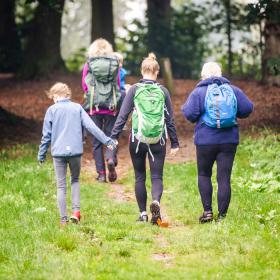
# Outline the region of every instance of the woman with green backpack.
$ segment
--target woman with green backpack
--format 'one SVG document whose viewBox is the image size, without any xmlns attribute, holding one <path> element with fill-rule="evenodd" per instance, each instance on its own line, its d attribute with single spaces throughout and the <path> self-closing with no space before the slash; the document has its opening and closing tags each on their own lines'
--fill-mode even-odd
<svg viewBox="0 0 280 280">
<path fill-rule="evenodd" d="M 152 186 L 152 201 L 150 208 L 152 215 L 151 224 L 161 225 L 160 202 L 163 190 L 163 184 L 162 180 L 163 174 L 163 169 L 166 152 L 166 140 L 168 135 L 171 142 L 171 154 L 175 155 L 179 149 L 179 145 L 176 133 L 176 130 L 173 118 L 173 112 L 170 95 L 167 89 L 156 82 L 159 71 L 159 65 L 154 54 L 150 53 L 148 57 L 143 60 L 141 67 L 141 71 L 143 78 L 138 83 L 131 86 L 124 100 L 119 114 L 111 134 L 112 139 L 118 139 L 119 136 L 128 118 L 129 114 L 133 111 L 132 118 L 132 128 L 129 141 L 129 149 L 135 173 L 135 193 L 140 212 L 138 221 L 143 222 L 148 222 L 148 215 L 146 210 L 147 198 L 147 194 L 145 182 L 146 180 L 146 157 L 148 156 L 150 167 Z"/>
</svg>

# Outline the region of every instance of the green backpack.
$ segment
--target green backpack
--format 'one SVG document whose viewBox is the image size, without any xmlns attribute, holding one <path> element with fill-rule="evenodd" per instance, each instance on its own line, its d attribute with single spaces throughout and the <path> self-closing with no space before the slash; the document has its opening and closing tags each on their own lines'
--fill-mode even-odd
<svg viewBox="0 0 280 280">
<path fill-rule="evenodd" d="M 88 93 L 86 96 L 86 101 L 83 106 L 85 110 L 90 110 L 90 114 L 92 114 L 92 110 L 94 107 L 97 111 L 101 108 L 105 109 L 116 110 L 121 96 L 117 83 L 117 78 L 119 65 L 119 61 L 114 57 L 107 57 L 97 57 L 91 58 L 88 62 L 89 69 L 88 73 L 85 78 L 85 81 L 88 87 Z"/>
<path fill-rule="evenodd" d="M 162 138 L 163 133 L 165 129 L 165 95 L 164 93 L 158 84 L 137 84 L 137 88 L 134 97 L 134 109 L 132 117 L 132 132 L 134 137 L 140 142 L 148 144 L 154 144 L 159 142 Z"/>
</svg>

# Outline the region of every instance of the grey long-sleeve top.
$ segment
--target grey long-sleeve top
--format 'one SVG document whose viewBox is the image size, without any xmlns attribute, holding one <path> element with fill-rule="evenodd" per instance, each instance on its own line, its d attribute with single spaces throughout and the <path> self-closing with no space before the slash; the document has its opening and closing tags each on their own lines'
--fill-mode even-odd
<svg viewBox="0 0 280 280">
<path fill-rule="evenodd" d="M 106 145 L 116 145 L 110 138 L 105 135 L 103 131 L 98 128 L 79 104 L 72 102 L 68 99 L 63 99 L 49 107 L 46 113 L 43 126 L 42 138 L 38 154 L 38 160 L 43 161 L 45 158 L 49 146 L 51 143 L 51 153 L 53 157 L 70 157 L 82 155 L 83 151 L 82 128 L 83 126 L 85 128 L 101 142 Z"/>
</svg>

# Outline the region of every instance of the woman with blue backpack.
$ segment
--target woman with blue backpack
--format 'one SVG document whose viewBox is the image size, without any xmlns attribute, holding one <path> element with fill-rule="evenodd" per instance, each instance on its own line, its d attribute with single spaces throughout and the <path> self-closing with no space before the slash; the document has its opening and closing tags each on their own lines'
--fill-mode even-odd
<svg viewBox="0 0 280 280">
<path fill-rule="evenodd" d="M 163 174 L 163 169 L 166 152 L 166 140 L 168 135 L 171 142 L 171 154 L 175 155 L 179 149 L 179 145 L 176 133 L 176 130 L 173 118 L 173 112 L 170 95 L 167 89 L 156 82 L 159 71 L 159 65 L 154 54 L 150 53 L 148 57 L 144 59 L 141 65 L 141 71 L 143 78 L 136 84 L 132 85 L 125 97 L 119 114 L 111 134 L 112 139 L 118 139 L 127 120 L 130 113 L 132 112 L 132 128 L 129 141 L 129 149 L 135 173 L 135 192 L 140 214 L 138 221 L 143 222 L 148 222 L 148 216 L 146 207 L 147 203 L 146 176 L 146 156 L 149 161 L 152 185 L 152 201 L 150 208 L 152 214 L 151 223 L 156 225 L 163 226 L 160 211 L 160 202 L 163 190 L 163 184 L 162 180 Z"/>
<path fill-rule="evenodd" d="M 230 81 L 223 77 L 220 66 L 214 62 L 209 62 L 203 65 L 201 76 L 201 81 L 197 85 L 188 98 L 186 102 L 182 107 L 183 114 L 191 123 L 196 123 L 195 127 L 194 140 L 196 147 L 198 175 L 198 185 L 204 211 L 199 220 L 200 223 L 213 222 L 212 201 L 212 195 L 213 189 L 211 180 L 213 164 L 216 160 L 217 168 L 218 198 L 218 222 L 226 217 L 231 197 L 231 186 L 230 182 L 233 163 L 239 141 L 239 131 L 237 118 L 245 118 L 249 116 L 253 110 L 253 104 L 244 93 L 241 89 L 231 84 Z"/>
</svg>

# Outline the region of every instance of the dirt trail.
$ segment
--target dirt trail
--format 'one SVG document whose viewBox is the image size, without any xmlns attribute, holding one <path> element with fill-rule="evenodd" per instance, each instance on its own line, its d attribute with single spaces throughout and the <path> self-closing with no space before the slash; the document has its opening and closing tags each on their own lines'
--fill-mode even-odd
<svg viewBox="0 0 280 280">
<path fill-rule="evenodd" d="M 133 201 L 134 200 L 134 196 L 133 193 L 126 190 L 124 185 L 120 184 L 112 183 L 114 184 L 110 184 L 110 188 L 111 188 L 110 192 L 108 194 L 109 197 L 114 200 L 120 203 L 129 201 Z"/>
</svg>

